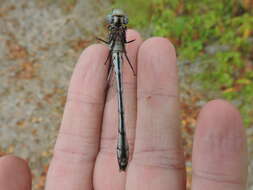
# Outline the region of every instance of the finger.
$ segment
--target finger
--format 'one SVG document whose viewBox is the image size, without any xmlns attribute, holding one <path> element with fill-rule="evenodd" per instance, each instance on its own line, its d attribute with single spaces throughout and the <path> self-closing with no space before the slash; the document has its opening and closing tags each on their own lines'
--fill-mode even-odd
<svg viewBox="0 0 253 190">
<path fill-rule="evenodd" d="M 96 162 L 94 178 L 95 189 L 124 189 L 125 183 L 125 176 L 124 172 L 119 172 L 119 167 L 117 161 L 116 151 L 118 132 L 118 112 L 117 97 L 116 95 L 111 98 L 112 94 L 115 93 L 114 86 L 110 88 L 107 98 L 104 113 L 103 124 L 102 128 L 100 150 Z M 135 136 L 136 116 L 136 77 L 131 69 L 131 68 L 126 60 L 124 60 L 123 71 L 123 89 L 125 112 L 126 131 L 130 152 L 130 156 L 133 149 L 133 145 Z M 136 39 L 135 41 L 126 45 L 126 48 L 130 61 L 136 71 L 136 58 L 139 47 L 142 41 L 140 35 L 136 31 L 132 30 L 127 30 L 127 41 L 131 40 Z"/>
<path fill-rule="evenodd" d="M 0 158 L 0 189 L 3 190 L 31 190 L 31 181 L 32 183 L 30 170 L 26 161 L 14 156 L 9 155 Z"/>
<path fill-rule="evenodd" d="M 137 100 L 138 111 L 137 114 L 137 125 L 134 151 L 132 160 L 130 164 L 127 179 L 127 189 L 135 190 L 136 189 L 168 189 L 179 190 L 184 189 L 185 180 L 184 177 L 184 160 L 181 145 L 181 141 L 179 125 L 178 85 L 175 50 L 173 46 L 167 39 L 155 37 L 144 42 L 140 48 L 138 58 Z"/>
<path fill-rule="evenodd" d="M 70 85 L 62 123 L 55 147 L 54 154 L 47 178 L 46 190 L 53 190 L 59 189 L 64 190 L 75 190 L 92 189 L 92 176 L 94 164 L 99 145 L 100 129 L 104 105 L 104 93 L 106 77 L 106 68 L 103 63 L 106 57 L 107 51 L 106 47 L 99 45 L 93 45 L 88 47 L 81 56 L 78 63 L 75 68 Z"/>
<path fill-rule="evenodd" d="M 247 158 L 247 154 L 246 149 L 245 136 L 241 118 L 239 112 L 230 104 L 222 100 L 215 100 L 210 102 L 202 109 L 198 119 L 196 132 L 195 133 L 193 149 L 193 173 L 192 190 L 201 190 L 203 189 L 208 190 L 246 190 Z"/>
</svg>

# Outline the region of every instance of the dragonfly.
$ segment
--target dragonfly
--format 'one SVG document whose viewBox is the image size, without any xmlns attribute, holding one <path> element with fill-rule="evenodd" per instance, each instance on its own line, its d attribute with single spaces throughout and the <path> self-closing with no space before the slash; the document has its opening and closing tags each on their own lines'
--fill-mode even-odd
<svg viewBox="0 0 253 190">
<path fill-rule="evenodd" d="M 114 74 L 115 78 L 117 91 L 118 113 L 118 131 L 117 152 L 117 158 L 120 171 L 125 171 L 127 167 L 129 158 L 129 148 L 126 134 L 125 123 L 124 109 L 123 92 L 123 82 L 122 84 L 123 76 L 122 68 L 123 66 L 123 57 L 124 55 L 134 75 L 137 76 L 127 54 L 125 45 L 136 40 L 126 41 L 126 33 L 128 21 L 127 15 L 120 9 L 114 9 L 111 14 L 107 15 L 106 19 L 108 24 L 108 30 L 109 32 L 108 37 L 108 41 L 98 38 L 97 39 L 104 43 L 108 45 L 109 49 L 108 55 L 105 61 L 105 66 L 108 62 L 109 64 L 107 76 L 107 81 L 109 82 L 111 78 L 114 69 Z"/>
</svg>

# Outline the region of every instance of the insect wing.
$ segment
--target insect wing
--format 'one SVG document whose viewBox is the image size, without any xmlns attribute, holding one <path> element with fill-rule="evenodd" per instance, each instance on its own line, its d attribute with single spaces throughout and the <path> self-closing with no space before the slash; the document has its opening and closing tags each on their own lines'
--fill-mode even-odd
<svg viewBox="0 0 253 190">
<path fill-rule="evenodd" d="M 106 97 L 106 101 L 109 101 L 116 96 L 117 92 L 116 84 L 115 80 L 115 76 L 114 67 L 112 63 L 109 67 L 108 71 L 107 84 L 105 90 L 105 94 L 107 94 Z"/>
</svg>

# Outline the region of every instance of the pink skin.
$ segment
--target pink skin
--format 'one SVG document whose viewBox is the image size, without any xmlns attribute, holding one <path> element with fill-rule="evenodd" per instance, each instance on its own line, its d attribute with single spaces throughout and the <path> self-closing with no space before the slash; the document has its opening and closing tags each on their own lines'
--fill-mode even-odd
<svg viewBox="0 0 253 190">
<path fill-rule="evenodd" d="M 131 160 L 126 173 L 118 171 L 115 148 L 117 139 L 117 98 L 110 88 L 106 101 L 104 92 L 107 69 L 103 64 L 109 51 L 104 45 L 92 45 L 83 52 L 76 66 L 70 85 L 62 123 L 55 147 L 54 156 L 51 162 L 47 178 L 46 190 L 108 190 L 118 190 L 122 189 L 137 190 L 143 189 L 148 190 L 161 189 L 185 190 L 185 172 L 183 152 L 181 145 L 180 124 L 179 119 L 178 84 L 175 49 L 169 41 L 163 38 L 154 37 L 143 42 L 140 36 L 136 31 L 130 30 L 126 33 L 128 40 L 137 39 L 132 43 L 127 45 L 127 52 L 134 67 L 138 74 L 135 78 L 126 61 L 123 68 L 126 106 L 126 118 L 127 134 L 129 139 Z M 230 104 L 223 100 L 214 100 L 207 104 L 200 113 L 194 138 L 193 157 L 193 173 L 192 190 L 245 190 L 247 173 L 247 154 L 244 131 L 239 112 Z M 0 189 L 13 190 L 12 183 L 8 183 L 9 177 L 22 184 L 17 190 L 30 190 L 30 182 L 30 174 L 27 166 L 16 158 L 7 157 L 0 160 Z"/>
<path fill-rule="evenodd" d="M 3 190 L 31 190 L 31 183 L 32 177 L 27 163 L 23 160 L 14 156 L 8 155 L 0 158 L 0 189 Z"/>
</svg>

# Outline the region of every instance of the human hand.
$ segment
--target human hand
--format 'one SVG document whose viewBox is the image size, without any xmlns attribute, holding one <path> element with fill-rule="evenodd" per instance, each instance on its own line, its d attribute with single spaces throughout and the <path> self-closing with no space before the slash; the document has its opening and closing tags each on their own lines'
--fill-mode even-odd
<svg viewBox="0 0 253 190">
<path fill-rule="evenodd" d="M 117 118 L 117 96 L 112 96 L 114 90 L 110 89 L 106 100 L 105 96 L 106 76 L 108 67 L 103 65 L 108 52 L 107 48 L 101 45 L 93 45 L 87 48 L 81 56 L 73 74 L 70 85 L 62 123 L 55 147 L 54 154 L 47 176 L 46 190 L 84 190 L 89 189 L 118 190 L 122 189 L 139 190 L 163 189 L 182 190 L 186 189 L 184 159 L 180 132 L 178 92 L 178 81 L 176 65 L 176 54 L 173 46 L 168 40 L 161 38 L 152 38 L 142 42 L 140 34 L 130 29 L 127 33 L 128 40 L 137 39 L 132 43 L 127 45 L 127 51 L 131 61 L 137 71 L 137 77 L 135 77 L 126 62 L 124 66 L 124 94 L 127 138 L 130 146 L 130 161 L 126 172 L 119 172 L 116 154 L 116 147 L 118 127 Z M 230 104 L 222 100 L 213 100 L 203 107 L 199 115 L 194 139 L 193 152 L 193 167 L 192 190 L 245 190 L 247 173 L 247 153 L 244 130 L 239 112 Z M 1 179 L 6 173 L 1 170 Z M 6 190 L 10 190 L 6 185 Z"/>
</svg>

